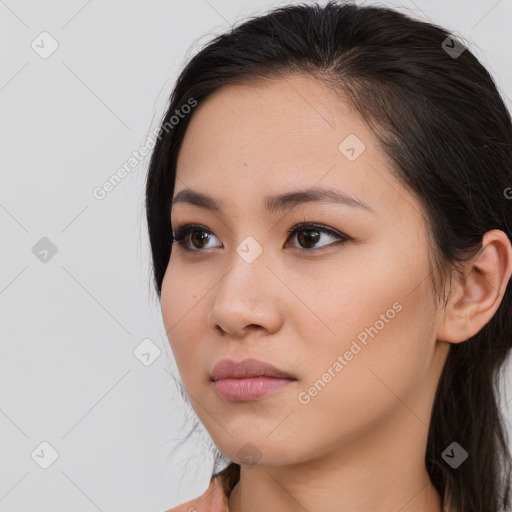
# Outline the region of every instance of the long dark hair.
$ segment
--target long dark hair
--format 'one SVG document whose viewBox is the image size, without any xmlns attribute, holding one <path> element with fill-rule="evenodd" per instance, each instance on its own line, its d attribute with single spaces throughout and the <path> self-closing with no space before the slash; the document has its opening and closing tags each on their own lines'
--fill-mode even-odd
<svg viewBox="0 0 512 512">
<path fill-rule="evenodd" d="M 178 151 L 195 106 L 223 85 L 284 77 L 291 73 L 307 74 L 332 86 L 346 96 L 378 138 L 399 180 L 417 195 L 425 208 L 432 245 L 432 284 L 441 283 L 451 269 L 457 269 L 480 249 L 483 234 L 491 229 L 503 230 L 511 240 L 511 204 L 505 191 L 512 185 L 512 124 L 510 115 L 491 76 L 461 40 L 439 26 L 417 20 L 389 8 L 329 2 L 325 5 L 297 4 L 274 9 L 269 13 L 251 18 L 210 42 L 189 61 L 176 82 L 149 165 L 146 189 L 146 211 L 152 254 L 154 283 L 160 300 L 162 282 L 171 253 L 170 205 L 174 190 Z M 512 315 L 510 282 L 494 317 L 471 339 L 452 345 L 437 388 L 430 421 L 425 461 L 432 483 L 451 510 L 469 512 L 510 511 L 512 462 L 500 407 L 498 387 L 506 357 L 512 347 Z M 440 455 L 455 440 L 470 454 L 467 460 L 455 470 Z M 239 478 L 240 465 L 232 463 L 212 476 L 220 476 L 228 494 Z"/>
</svg>

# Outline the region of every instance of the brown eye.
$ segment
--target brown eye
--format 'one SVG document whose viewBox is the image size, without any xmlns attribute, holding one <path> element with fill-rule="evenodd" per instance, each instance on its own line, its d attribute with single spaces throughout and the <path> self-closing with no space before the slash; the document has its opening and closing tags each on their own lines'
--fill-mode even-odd
<svg viewBox="0 0 512 512">
<path fill-rule="evenodd" d="M 305 229 L 298 231 L 297 239 L 302 246 L 307 246 L 304 248 L 310 248 L 316 244 L 320 238 L 319 230 L 315 229 L 310 229 L 304 230 Z"/>
<path fill-rule="evenodd" d="M 321 225 L 312 223 L 302 223 L 297 225 L 296 225 L 287 232 L 291 235 L 289 236 L 297 234 L 296 238 L 301 246 L 299 247 L 312 252 L 316 245 L 322 237 L 322 235 L 327 235 L 334 240 L 334 242 L 321 245 L 317 248 L 321 250 L 325 247 L 332 245 L 337 242 L 344 242 L 349 240 L 349 237 Z"/>
<path fill-rule="evenodd" d="M 195 230 L 191 232 L 191 236 L 190 239 L 195 247 L 199 247 L 202 248 L 204 243 L 206 245 L 210 237 L 205 231 Z"/>
<path fill-rule="evenodd" d="M 178 229 L 173 235 L 173 244 L 175 243 L 182 246 L 184 250 L 197 251 L 207 248 L 206 246 L 213 235 L 208 229 L 199 225 L 185 225 Z"/>
</svg>

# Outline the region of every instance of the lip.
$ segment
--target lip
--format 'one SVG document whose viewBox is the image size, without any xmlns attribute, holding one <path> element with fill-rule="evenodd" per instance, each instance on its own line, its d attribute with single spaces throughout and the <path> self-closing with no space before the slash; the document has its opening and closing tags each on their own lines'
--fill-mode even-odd
<svg viewBox="0 0 512 512">
<path fill-rule="evenodd" d="M 276 391 L 295 381 L 289 379 L 266 377 L 257 377 L 233 379 L 229 378 L 212 381 L 218 395 L 225 400 L 232 402 L 239 402 L 255 400 L 265 395 L 270 392 Z"/>
<path fill-rule="evenodd" d="M 257 399 L 273 391 L 279 390 L 297 379 L 288 373 L 260 360 L 254 359 L 245 359 L 239 362 L 236 362 L 230 359 L 224 359 L 217 363 L 212 371 L 211 380 L 218 395 L 227 401 L 236 402 L 248 401 Z"/>
<path fill-rule="evenodd" d="M 211 374 L 211 380 L 215 381 L 223 379 L 238 379 L 256 377 L 271 377 L 275 378 L 297 380 L 292 375 L 269 364 L 259 360 L 251 358 L 247 358 L 237 362 L 231 359 L 224 359 L 218 362 L 214 367 Z"/>
</svg>

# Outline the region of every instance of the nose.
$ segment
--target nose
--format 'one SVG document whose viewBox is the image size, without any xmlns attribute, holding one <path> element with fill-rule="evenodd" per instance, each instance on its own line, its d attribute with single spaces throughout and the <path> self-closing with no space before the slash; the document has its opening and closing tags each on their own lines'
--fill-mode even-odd
<svg viewBox="0 0 512 512">
<path fill-rule="evenodd" d="M 283 316 L 280 307 L 283 302 L 280 298 L 280 294 L 283 293 L 282 285 L 266 265 L 264 258 L 260 256 L 256 261 L 249 263 L 237 256 L 231 269 L 221 281 L 214 296 L 214 303 L 208 315 L 208 325 L 216 334 L 227 335 L 239 338 L 245 336 L 253 330 L 262 330 L 269 334 L 276 332 L 280 328 Z"/>
</svg>

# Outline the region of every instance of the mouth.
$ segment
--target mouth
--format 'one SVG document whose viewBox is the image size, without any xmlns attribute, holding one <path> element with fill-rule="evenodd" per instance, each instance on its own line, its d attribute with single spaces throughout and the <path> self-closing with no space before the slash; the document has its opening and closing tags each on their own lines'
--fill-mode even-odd
<svg viewBox="0 0 512 512">
<path fill-rule="evenodd" d="M 256 400 L 271 392 L 279 390 L 293 382 L 295 380 L 282 378 L 264 377 L 255 377 L 235 379 L 226 378 L 213 381 L 215 389 L 219 396 L 224 399 L 231 402 L 239 402 Z"/>
<path fill-rule="evenodd" d="M 218 395 L 225 400 L 232 402 L 238 402 L 254 400 L 259 398 L 271 392 L 279 390 L 297 380 L 297 379 L 287 372 L 279 369 L 265 362 L 254 359 L 247 359 L 237 362 L 230 359 L 225 359 L 217 363 L 212 371 L 211 380 Z"/>
<path fill-rule="evenodd" d="M 216 381 L 221 379 L 234 378 L 269 377 L 283 379 L 288 379 L 297 380 L 292 375 L 285 371 L 279 369 L 268 363 L 255 359 L 250 358 L 237 362 L 231 359 L 224 359 L 218 362 L 213 369 L 211 375 L 211 380 Z"/>
</svg>

